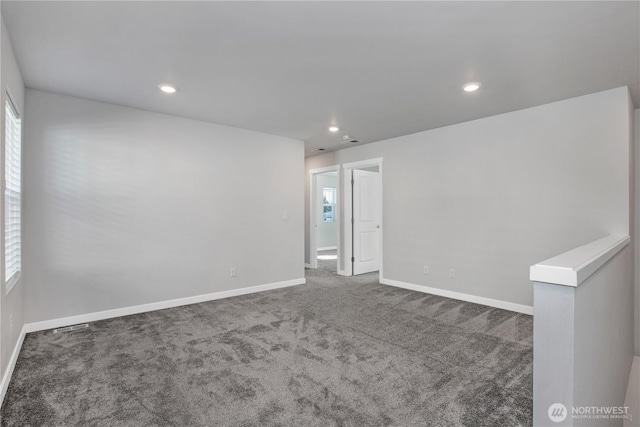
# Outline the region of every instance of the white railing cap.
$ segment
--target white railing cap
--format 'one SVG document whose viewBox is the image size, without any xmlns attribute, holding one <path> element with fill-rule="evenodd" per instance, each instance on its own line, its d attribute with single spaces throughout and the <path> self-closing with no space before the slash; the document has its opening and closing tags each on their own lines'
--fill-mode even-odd
<svg viewBox="0 0 640 427">
<path fill-rule="evenodd" d="M 550 283 L 567 286 L 577 287 L 585 280 L 628 244 L 631 241 L 629 236 L 611 235 L 585 245 L 576 248 L 536 264 L 530 267 L 530 281 Z"/>
</svg>

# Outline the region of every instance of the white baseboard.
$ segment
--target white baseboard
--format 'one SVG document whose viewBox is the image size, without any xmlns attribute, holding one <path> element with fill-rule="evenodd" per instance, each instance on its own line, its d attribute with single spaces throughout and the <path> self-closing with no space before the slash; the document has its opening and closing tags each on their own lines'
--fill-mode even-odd
<svg viewBox="0 0 640 427">
<path fill-rule="evenodd" d="M 334 250 L 337 250 L 337 246 L 329 246 L 327 247 L 321 247 L 317 248 L 317 251 Z"/>
<path fill-rule="evenodd" d="M 291 280 L 219 292 L 147 304 L 97 312 L 63 318 L 31 323 L 25 325 L 26 333 L 73 325 L 81 323 L 85 323 L 164 309 L 203 302 L 243 295 L 298 285 L 305 284 L 307 280 L 304 278 Z"/>
<path fill-rule="evenodd" d="M 420 285 L 384 278 L 380 277 L 380 283 L 382 284 L 411 290 L 450 298 L 484 305 L 525 314 L 533 315 L 533 307 L 484 297 L 478 296 L 452 291 Z"/>
<path fill-rule="evenodd" d="M 338 275 L 343 276 L 351 276 L 351 274 L 349 274 L 344 270 L 342 270 L 338 269 L 337 272 Z"/>
<path fill-rule="evenodd" d="M 0 384 L 0 406 L 4 400 L 15 366 L 17 362 L 20 351 L 22 347 L 23 342 L 26 335 L 26 328 L 23 326 L 18 339 L 15 346 L 10 358 L 7 368 Z"/>
<path fill-rule="evenodd" d="M 306 268 L 312 268 L 310 263 L 305 263 L 304 266 Z"/>
<path fill-rule="evenodd" d="M 209 301 L 243 295 L 299 285 L 307 283 L 305 278 L 291 280 L 207 294 L 141 305 L 86 314 L 26 324 L 23 327 L 10 359 L 7 369 L 0 384 L 0 406 L 4 399 L 27 332 L 33 332 L 82 323 L 86 323 L 95 321 L 175 307 Z"/>
</svg>

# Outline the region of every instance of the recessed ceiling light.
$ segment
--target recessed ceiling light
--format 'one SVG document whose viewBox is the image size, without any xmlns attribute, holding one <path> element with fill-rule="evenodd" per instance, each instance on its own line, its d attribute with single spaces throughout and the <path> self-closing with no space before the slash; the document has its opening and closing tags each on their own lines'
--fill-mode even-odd
<svg viewBox="0 0 640 427">
<path fill-rule="evenodd" d="M 462 89 L 467 92 L 473 92 L 479 89 L 481 85 L 479 82 L 470 82 L 463 85 Z"/>
<path fill-rule="evenodd" d="M 331 126 L 327 129 L 331 132 L 338 132 L 340 130 L 338 126 L 332 125 L 334 126 Z"/>
<path fill-rule="evenodd" d="M 325 151 L 325 148 L 319 148 L 315 151 Z"/>
<path fill-rule="evenodd" d="M 161 84 L 163 85 L 159 85 L 160 90 L 166 93 L 167 93 L 171 94 L 176 92 L 178 90 L 173 86 L 165 84 Z"/>
</svg>

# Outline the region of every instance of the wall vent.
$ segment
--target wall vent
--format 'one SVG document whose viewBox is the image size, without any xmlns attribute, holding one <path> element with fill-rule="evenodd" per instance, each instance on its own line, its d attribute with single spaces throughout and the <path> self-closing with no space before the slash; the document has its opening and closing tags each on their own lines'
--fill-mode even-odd
<svg viewBox="0 0 640 427">
<path fill-rule="evenodd" d="M 58 333 L 69 332 L 82 329 L 85 329 L 89 327 L 89 324 L 78 324 L 80 325 L 76 325 L 60 328 L 58 328 L 54 329 L 53 333 Z"/>
</svg>

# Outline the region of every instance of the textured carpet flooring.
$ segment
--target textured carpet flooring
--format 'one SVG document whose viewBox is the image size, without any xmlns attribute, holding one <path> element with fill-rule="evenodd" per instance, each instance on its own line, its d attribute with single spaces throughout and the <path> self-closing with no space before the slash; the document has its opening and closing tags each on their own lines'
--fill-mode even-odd
<svg viewBox="0 0 640 427">
<path fill-rule="evenodd" d="M 337 250 L 327 250 L 325 251 L 318 251 L 318 269 L 330 272 L 337 273 Z"/>
<path fill-rule="evenodd" d="M 1 411 L 3 426 L 450 426 L 511 426 L 532 424 L 532 317 L 378 284 L 376 273 L 346 279 L 323 269 L 307 270 L 307 285 L 96 322 L 87 330 L 61 334 L 44 331 L 27 335 Z"/>
</svg>

